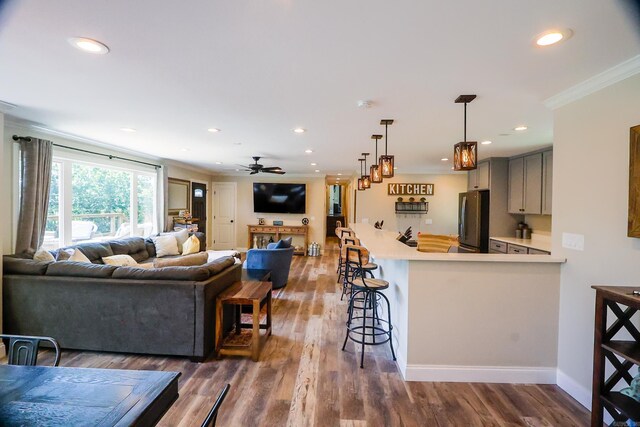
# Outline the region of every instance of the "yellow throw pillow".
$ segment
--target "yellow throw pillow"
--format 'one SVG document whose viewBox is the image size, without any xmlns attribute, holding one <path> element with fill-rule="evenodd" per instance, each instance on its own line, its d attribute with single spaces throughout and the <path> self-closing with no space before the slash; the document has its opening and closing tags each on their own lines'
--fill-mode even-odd
<svg viewBox="0 0 640 427">
<path fill-rule="evenodd" d="M 200 240 L 194 235 L 192 235 L 184 242 L 183 247 L 182 255 L 186 255 L 193 254 L 200 252 Z"/>
<path fill-rule="evenodd" d="M 73 253 L 68 260 L 69 261 L 82 262 L 87 263 L 91 263 L 91 262 L 79 249 L 75 249 Z"/>
<path fill-rule="evenodd" d="M 107 257 L 102 257 L 103 262 L 107 265 L 120 266 L 138 266 L 138 264 L 130 255 L 124 254 L 119 255 L 115 255 Z"/>
</svg>

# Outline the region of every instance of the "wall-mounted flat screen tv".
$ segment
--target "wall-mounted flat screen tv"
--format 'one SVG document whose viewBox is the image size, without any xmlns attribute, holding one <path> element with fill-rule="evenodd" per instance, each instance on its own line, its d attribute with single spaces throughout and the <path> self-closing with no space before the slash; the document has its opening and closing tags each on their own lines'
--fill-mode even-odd
<svg viewBox="0 0 640 427">
<path fill-rule="evenodd" d="M 286 213 L 301 214 L 305 213 L 306 203 L 306 184 L 264 183 L 253 183 L 253 196 L 254 212 L 259 213 Z"/>
</svg>

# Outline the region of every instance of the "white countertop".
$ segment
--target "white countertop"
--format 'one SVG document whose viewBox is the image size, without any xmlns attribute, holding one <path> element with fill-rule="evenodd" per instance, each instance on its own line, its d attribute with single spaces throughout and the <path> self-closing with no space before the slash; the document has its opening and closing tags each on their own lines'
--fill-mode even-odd
<svg viewBox="0 0 640 427">
<path fill-rule="evenodd" d="M 393 231 L 379 230 L 368 224 L 356 223 L 350 225 L 362 243 L 370 252 L 374 258 L 383 259 L 393 259 L 417 261 L 442 261 L 465 262 L 499 262 L 522 263 L 564 263 L 567 259 L 553 257 L 549 255 L 492 254 L 462 253 L 431 253 L 419 252 L 416 248 L 410 247 L 396 240 L 398 233 Z"/>
<path fill-rule="evenodd" d="M 549 239 L 537 238 L 527 239 L 523 239 L 507 237 L 490 237 L 490 239 L 497 240 L 502 242 L 509 243 L 535 249 L 544 251 L 551 252 L 551 243 Z"/>
</svg>

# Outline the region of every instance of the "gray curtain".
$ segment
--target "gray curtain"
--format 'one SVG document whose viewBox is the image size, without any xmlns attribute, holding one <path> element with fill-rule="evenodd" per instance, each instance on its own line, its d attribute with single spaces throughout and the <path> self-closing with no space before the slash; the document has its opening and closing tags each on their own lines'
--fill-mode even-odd
<svg viewBox="0 0 640 427">
<path fill-rule="evenodd" d="M 166 225 L 168 198 L 168 175 L 167 166 L 163 166 L 157 170 L 156 193 L 156 199 L 157 211 L 155 228 L 154 232 L 158 233 L 165 231 Z"/>
<path fill-rule="evenodd" d="M 52 162 L 52 142 L 31 137 L 31 141 L 19 140 L 21 168 L 20 206 L 16 240 L 16 253 L 21 253 L 30 250 L 37 250 L 43 243 L 47 218 Z"/>
</svg>

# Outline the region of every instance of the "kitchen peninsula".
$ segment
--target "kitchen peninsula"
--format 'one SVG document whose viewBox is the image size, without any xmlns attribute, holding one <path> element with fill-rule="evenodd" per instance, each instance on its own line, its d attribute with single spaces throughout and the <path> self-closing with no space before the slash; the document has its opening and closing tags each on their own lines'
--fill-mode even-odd
<svg viewBox="0 0 640 427">
<path fill-rule="evenodd" d="M 465 253 L 424 253 L 396 241 L 396 232 L 378 230 L 367 224 L 351 224 L 352 227 L 379 267 L 375 275 L 388 281 L 391 285 L 386 292 L 391 302 L 394 342 L 400 371 L 406 380 L 524 383 L 556 383 L 558 314 L 559 307 L 560 265 L 566 260 L 547 255 L 491 254 Z"/>
</svg>

